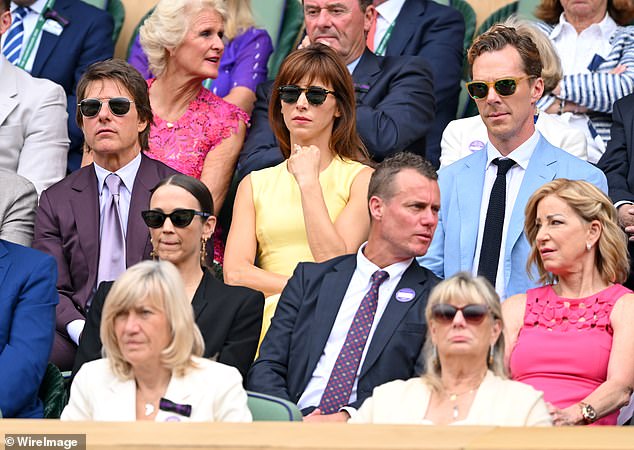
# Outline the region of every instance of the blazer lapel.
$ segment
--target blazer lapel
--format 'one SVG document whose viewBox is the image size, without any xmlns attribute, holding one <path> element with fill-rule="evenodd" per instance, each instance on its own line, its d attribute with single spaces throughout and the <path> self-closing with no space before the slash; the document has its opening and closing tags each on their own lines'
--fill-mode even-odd
<svg viewBox="0 0 634 450">
<path fill-rule="evenodd" d="M 17 82 L 14 70 L 16 70 L 6 59 L 4 55 L 0 54 L 0 59 L 2 59 L 0 74 L 0 125 L 3 123 L 10 113 L 14 110 L 18 103 L 17 94 L 18 94 L 17 87 Z"/>
<path fill-rule="evenodd" d="M 306 386 L 322 354 L 344 297 L 355 269 L 356 265 L 356 253 L 343 260 L 333 268 L 333 271 L 324 276 L 319 292 L 315 310 L 314 323 L 311 330 L 307 370 L 305 372 L 305 378 L 302 386 Z"/>
<path fill-rule="evenodd" d="M 213 292 L 213 288 L 212 284 L 213 280 L 211 279 L 212 275 L 205 269 L 203 276 L 202 281 L 196 290 L 192 300 L 192 306 L 194 313 L 194 318 L 197 323 L 200 316 L 207 306 L 208 304 L 208 299 L 214 298 Z"/>
<path fill-rule="evenodd" d="M 1 287 L 5 277 L 11 264 L 11 260 L 8 256 L 8 252 L 4 244 L 0 240 L 0 285 Z"/>
<path fill-rule="evenodd" d="M 108 385 L 109 393 L 106 405 L 99 405 L 107 415 L 100 420 L 119 421 L 136 421 L 136 387 L 134 379 L 124 380 L 120 380 L 112 373 L 112 379 Z"/>
<path fill-rule="evenodd" d="M 395 21 L 392 33 L 387 44 L 387 54 L 394 55 L 402 55 L 405 47 L 412 36 L 419 27 L 422 20 L 421 17 L 424 13 L 427 6 L 426 1 L 405 1 Z"/>
<path fill-rule="evenodd" d="M 403 275 L 400 281 L 394 290 L 386 308 L 376 328 L 371 340 L 359 377 L 360 378 L 373 366 L 404 317 L 412 306 L 418 302 L 425 300 L 421 298 L 426 289 L 424 285 L 427 280 L 427 274 L 425 270 L 421 268 L 415 259 Z M 414 300 L 407 302 L 396 301 L 396 293 L 403 288 L 413 289 L 415 293 Z"/>
<path fill-rule="evenodd" d="M 81 247 L 88 266 L 88 274 L 89 279 L 95 281 L 97 276 L 99 252 L 100 232 L 99 194 L 94 166 L 91 165 L 81 170 L 79 175 L 72 185 L 70 195 L 70 203 L 79 237 L 78 241 Z"/>
<path fill-rule="evenodd" d="M 36 53 L 32 69 L 30 73 L 35 77 L 39 77 L 53 51 L 58 44 L 63 33 L 67 31 L 65 27 L 59 36 L 44 30 L 42 31 L 40 43 Z M 53 8 L 57 10 L 63 15 L 67 15 L 63 12 L 70 6 L 70 3 L 63 0 L 57 0 Z"/>
<path fill-rule="evenodd" d="M 141 153 L 141 162 L 132 189 L 126 236 L 126 265 L 129 267 L 148 257 L 151 251 L 150 235 L 149 231 L 142 218 L 141 211 L 148 209 L 151 192 L 149 191 L 159 182 L 159 177 L 149 158 Z"/>
<path fill-rule="evenodd" d="M 355 90 L 358 101 L 362 101 L 371 89 L 377 78 L 381 72 L 381 58 L 377 56 L 367 48 L 366 48 L 352 74 L 355 86 Z"/>
<path fill-rule="evenodd" d="M 459 180 L 456 181 L 457 203 L 456 211 L 447 212 L 446 218 L 450 215 L 459 214 L 460 225 L 460 266 L 461 270 L 472 266 L 477 243 L 478 229 L 484 182 L 487 157 L 487 152 L 484 150 L 477 153 L 477 157 L 468 159 L 465 163 L 465 167 L 459 175 Z"/>
</svg>

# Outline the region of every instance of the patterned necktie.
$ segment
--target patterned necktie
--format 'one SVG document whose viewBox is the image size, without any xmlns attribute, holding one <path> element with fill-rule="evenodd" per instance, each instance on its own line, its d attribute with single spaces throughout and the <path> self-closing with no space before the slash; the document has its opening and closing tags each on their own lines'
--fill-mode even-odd
<svg viewBox="0 0 634 450">
<path fill-rule="evenodd" d="M 507 159 L 503 160 L 498 158 L 491 162 L 498 166 L 497 175 L 492 188 L 488 205 L 479 260 L 478 273 L 488 279 L 491 284 L 495 286 L 502 240 L 502 235 L 505 212 L 506 188 L 506 173 L 517 163 L 511 159 Z"/>
<path fill-rule="evenodd" d="M 365 295 L 354 317 L 341 350 L 338 356 L 319 404 L 319 408 L 323 414 L 333 414 L 348 403 L 362 356 L 374 318 L 377 307 L 379 286 L 390 276 L 386 271 L 378 270 L 371 276 L 371 288 Z"/>
<path fill-rule="evenodd" d="M 3 48 L 3 53 L 11 64 L 16 65 L 19 59 L 22 47 L 24 32 L 23 20 L 30 10 L 31 9 L 19 6 L 14 12 L 12 16 L 13 21 L 5 40 Z"/>
<path fill-rule="evenodd" d="M 111 173 L 106 177 L 105 182 L 108 187 L 109 193 L 104 212 L 102 229 L 100 239 L 100 248 L 98 274 L 97 286 L 103 281 L 108 281 L 115 280 L 120 274 L 126 270 L 125 244 L 124 233 L 120 214 L 119 203 L 119 195 L 121 180 L 118 175 Z"/>
</svg>

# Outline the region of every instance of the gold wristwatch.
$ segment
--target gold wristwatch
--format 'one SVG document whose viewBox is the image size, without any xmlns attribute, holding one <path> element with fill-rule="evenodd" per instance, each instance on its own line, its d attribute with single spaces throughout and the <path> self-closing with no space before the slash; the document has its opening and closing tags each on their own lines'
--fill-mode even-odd
<svg viewBox="0 0 634 450">
<path fill-rule="evenodd" d="M 582 402 L 579 403 L 581 410 L 582 416 L 584 420 L 585 423 L 588 424 L 595 422 L 597 419 L 597 414 L 595 409 L 589 404 Z"/>
</svg>

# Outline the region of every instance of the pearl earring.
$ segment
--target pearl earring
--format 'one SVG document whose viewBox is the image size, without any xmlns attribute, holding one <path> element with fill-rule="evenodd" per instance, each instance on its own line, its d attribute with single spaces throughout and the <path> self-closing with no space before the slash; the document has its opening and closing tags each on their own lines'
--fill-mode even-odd
<svg viewBox="0 0 634 450">
<path fill-rule="evenodd" d="M 591 250 L 592 246 L 590 243 L 586 243 L 586 248 L 588 252 Z"/>
</svg>

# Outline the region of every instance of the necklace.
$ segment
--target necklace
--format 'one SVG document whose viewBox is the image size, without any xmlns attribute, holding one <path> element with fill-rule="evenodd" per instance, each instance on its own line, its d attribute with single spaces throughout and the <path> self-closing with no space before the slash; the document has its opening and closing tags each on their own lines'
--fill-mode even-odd
<svg viewBox="0 0 634 450">
<path fill-rule="evenodd" d="M 145 408 L 145 413 L 144 413 L 146 417 L 149 416 L 153 414 L 155 410 L 155 407 L 153 403 L 147 402 L 146 402 L 144 406 Z"/>
<path fill-rule="evenodd" d="M 458 419 L 459 415 L 459 407 L 457 402 L 458 398 L 459 398 L 468 394 L 472 394 L 476 391 L 477 387 L 461 393 L 450 393 L 448 392 L 445 394 L 452 403 L 452 417 L 454 421 Z"/>
</svg>

